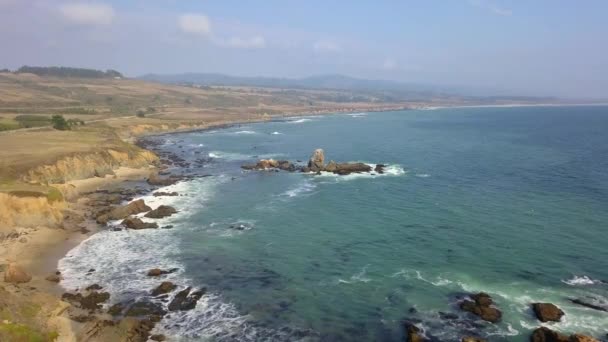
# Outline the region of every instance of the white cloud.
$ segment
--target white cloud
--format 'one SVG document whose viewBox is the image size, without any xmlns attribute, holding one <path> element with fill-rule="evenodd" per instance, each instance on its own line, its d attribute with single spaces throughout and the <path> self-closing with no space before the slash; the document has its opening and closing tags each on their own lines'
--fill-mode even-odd
<svg viewBox="0 0 608 342">
<path fill-rule="evenodd" d="M 396 61 L 391 58 L 386 58 L 383 63 L 382 66 L 383 69 L 389 70 L 393 70 L 397 68 L 397 64 Z"/>
<path fill-rule="evenodd" d="M 181 30 L 186 33 L 195 34 L 205 36 L 211 35 L 211 25 L 210 21 L 207 16 L 199 14 L 184 14 L 179 17 L 178 21 L 178 25 Z"/>
<path fill-rule="evenodd" d="M 331 52 L 336 53 L 334 52 L 339 52 L 342 50 L 340 46 L 334 42 L 326 40 L 321 40 L 314 43 L 313 47 L 316 52 Z"/>
<path fill-rule="evenodd" d="M 60 6 L 59 10 L 64 17 L 72 23 L 86 25 L 107 25 L 111 24 L 115 16 L 115 10 L 109 5 L 101 3 L 68 3 Z"/>
<path fill-rule="evenodd" d="M 254 36 L 249 38 L 233 37 L 225 41 L 223 44 L 224 45 L 235 48 L 263 48 L 267 45 L 264 37 L 257 35 L 259 36 Z"/>
<path fill-rule="evenodd" d="M 512 15 L 512 10 L 505 8 L 503 8 L 497 5 L 491 0 L 468 0 L 469 4 L 473 5 L 473 6 L 485 9 L 497 15 L 504 16 L 508 16 Z"/>
</svg>

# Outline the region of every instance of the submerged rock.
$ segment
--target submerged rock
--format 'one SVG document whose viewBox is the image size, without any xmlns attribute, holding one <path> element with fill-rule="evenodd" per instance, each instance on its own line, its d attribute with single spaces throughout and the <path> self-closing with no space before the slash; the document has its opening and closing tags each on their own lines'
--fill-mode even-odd
<svg viewBox="0 0 608 342">
<path fill-rule="evenodd" d="M 501 319 L 502 315 L 501 311 L 493 306 L 493 301 L 489 295 L 482 292 L 471 296 L 472 301 L 470 300 L 465 300 L 460 304 L 460 308 L 465 311 L 472 313 L 489 322 L 493 323 L 497 323 Z"/>
<path fill-rule="evenodd" d="M 601 303 L 600 301 L 595 298 L 591 298 L 591 300 L 586 300 L 578 298 L 579 299 L 569 299 L 572 303 L 580 305 L 589 308 L 600 311 L 608 312 L 608 305 L 605 303 Z M 595 301 L 596 302 L 591 302 L 591 301 Z"/>
<path fill-rule="evenodd" d="M 159 207 L 145 214 L 144 216 L 148 218 L 153 218 L 157 219 L 167 217 L 177 213 L 176 209 L 170 206 L 166 205 L 160 205 Z"/>
<path fill-rule="evenodd" d="M 158 228 L 158 227 L 157 223 L 151 223 L 145 222 L 140 219 L 136 217 L 128 217 L 121 222 L 121 225 L 125 226 L 126 228 L 139 230 L 138 229 Z"/>
<path fill-rule="evenodd" d="M 384 168 L 387 167 L 383 164 L 376 164 L 374 171 L 380 174 L 383 174 L 384 172 Z"/>
<path fill-rule="evenodd" d="M 533 303 L 532 306 L 534 312 L 537 317 L 541 322 L 545 322 L 552 321 L 558 322 L 564 314 L 563 311 L 553 304 L 549 303 Z"/>
</svg>

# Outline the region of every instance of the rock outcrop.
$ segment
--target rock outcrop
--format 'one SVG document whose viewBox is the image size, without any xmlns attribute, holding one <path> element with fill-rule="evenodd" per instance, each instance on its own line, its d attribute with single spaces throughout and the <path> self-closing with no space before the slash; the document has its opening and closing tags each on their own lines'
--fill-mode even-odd
<svg viewBox="0 0 608 342">
<path fill-rule="evenodd" d="M 21 283 L 26 283 L 32 280 L 32 276 L 28 274 L 25 270 L 15 263 L 10 263 L 7 267 L 4 274 L 4 281 L 8 283 L 12 283 L 16 284 Z"/>
<path fill-rule="evenodd" d="M 113 208 L 110 211 L 97 216 L 96 221 L 100 224 L 105 224 L 109 221 L 114 220 L 124 219 L 131 215 L 134 215 L 139 213 L 146 212 L 152 209 L 146 205 L 143 199 L 141 199 L 132 202 L 126 205 Z"/>
<path fill-rule="evenodd" d="M 84 296 L 80 293 L 73 294 L 71 293 L 64 293 L 61 298 L 66 301 L 70 302 L 83 309 L 93 311 L 101 308 L 100 304 L 105 302 L 110 298 L 110 294 L 107 292 L 103 292 L 91 291 L 88 295 Z"/>
<path fill-rule="evenodd" d="M 465 311 L 472 313 L 489 322 L 493 323 L 497 323 L 501 319 L 502 315 L 501 311 L 494 307 L 493 301 L 489 295 L 485 293 L 481 292 L 470 296 L 472 300 L 465 300 L 460 304 L 460 308 Z"/>
<path fill-rule="evenodd" d="M 157 219 L 167 217 L 177 213 L 176 209 L 170 206 L 164 205 L 160 205 L 159 207 L 145 214 L 144 217 Z"/>
<path fill-rule="evenodd" d="M 168 293 L 174 290 L 177 286 L 171 282 L 167 281 L 163 282 L 156 288 L 151 292 L 152 296 L 157 296 L 159 295 Z"/>
<path fill-rule="evenodd" d="M 569 342 L 569 336 L 556 332 L 545 327 L 541 327 L 534 330 L 530 338 L 530 342 Z"/>
<path fill-rule="evenodd" d="M 153 268 L 155 269 L 151 269 L 147 272 L 147 276 L 154 277 L 156 277 L 162 275 L 173 273 L 177 271 L 178 270 L 177 268 L 173 268 L 168 270 L 162 270 L 158 268 Z"/>
<path fill-rule="evenodd" d="M 128 217 L 121 222 L 121 225 L 129 229 L 133 229 L 137 230 L 142 229 L 153 229 L 158 228 L 158 224 L 153 222 L 151 223 L 142 221 L 142 220 L 136 217 Z"/>
<path fill-rule="evenodd" d="M 420 328 L 419 329 L 416 325 L 409 323 L 405 323 L 406 342 L 421 342 L 425 341 L 424 337 L 422 336 Z"/>
<path fill-rule="evenodd" d="M 175 177 L 160 177 L 157 173 L 153 172 L 149 176 L 147 180 L 147 183 L 151 185 L 158 186 L 168 186 L 174 184 L 180 180 L 179 178 Z"/>
<path fill-rule="evenodd" d="M 324 162 L 325 158 L 323 149 L 316 149 L 311 156 L 308 162 L 308 163 L 307 167 L 311 170 L 309 171 L 315 172 L 322 171 L 324 168 Z"/>
<path fill-rule="evenodd" d="M 580 334 L 574 334 L 570 336 L 569 341 L 570 342 L 600 342 L 599 340 L 589 336 Z"/>
<path fill-rule="evenodd" d="M 335 170 L 331 172 L 340 175 L 347 175 L 353 173 L 361 173 L 370 172 L 372 169 L 372 167 L 366 164 L 362 163 L 338 163 L 335 168 Z"/>
<path fill-rule="evenodd" d="M 187 288 L 177 293 L 173 299 L 168 306 L 169 311 L 185 311 L 194 309 L 197 303 L 204 294 L 205 293 L 205 289 L 200 290 L 191 292 L 191 287 L 187 287 Z"/>
<path fill-rule="evenodd" d="M 470 336 L 466 336 L 461 339 L 461 342 L 486 342 L 488 341 L 484 339 L 479 337 Z"/>
<path fill-rule="evenodd" d="M 553 321 L 558 322 L 564 314 L 563 311 L 553 304 L 549 303 L 533 303 L 532 306 L 534 312 L 538 319 L 542 322 L 546 322 Z"/>
<path fill-rule="evenodd" d="M 599 342 L 599 340 L 589 336 L 581 334 L 573 334 L 569 336 L 565 334 L 557 332 L 545 327 L 540 327 L 534 330 L 530 338 L 530 342 Z"/>
</svg>

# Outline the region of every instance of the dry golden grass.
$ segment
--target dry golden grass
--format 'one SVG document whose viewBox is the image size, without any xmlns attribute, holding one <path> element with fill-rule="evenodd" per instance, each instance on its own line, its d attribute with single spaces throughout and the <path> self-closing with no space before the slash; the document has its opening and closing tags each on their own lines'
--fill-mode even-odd
<svg viewBox="0 0 608 342">
<path fill-rule="evenodd" d="M 30 129 L 0 132 L 0 184 L 7 184 L 23 178 L 33 169 L 42 165 L 51 165 L 62 159 L 84 154 L 112 150 L 123 152 L 134 147 L 124 141 L 132 141 L 134 137 L 155 132 L 202 128 L 215 125 L 249 121 L 262 121 L 277 116 L 307 113 L 314 114 L 343 111 L 372 110 L 407 107 L 408 103 L 381 103 L 370 97 L 368 102 L 345 102 L 349 92 L 241 87 L 189 87 L 126 79 L 92 79 L 41 77 L 29 74 L 4 74 L 0 75 L 0 117 L 9 124 L 13 117 L 22 114 L 39 114 L 44 115 L 61 114 L 68 118 L 77 118 L 85 121 L 87 125 L 75 127 L 73 131 L 59 131 L 48 128 Z M 138 110 L 148 110 L 143 118 L 135 116 Z"/>
</svg>

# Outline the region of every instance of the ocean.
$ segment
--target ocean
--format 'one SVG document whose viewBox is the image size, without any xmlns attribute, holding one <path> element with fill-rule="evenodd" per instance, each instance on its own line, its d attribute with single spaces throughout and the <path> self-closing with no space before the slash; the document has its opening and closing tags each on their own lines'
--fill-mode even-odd
<svg viewBox="0 0 608 342">
<path fill-rule="evenodd" d="M 167 315 L 154 330 L 178 341 L 403 341 L 405 320 L 423 328 L 426 336 L 439 341 L 458 341 L 464 335 L 478 335 L 493 341 L 527 341 L 531 331 L 540 325 L 529 305 L 534 302 L 552 302 L 566 313 L 561 323 L 543 323 L 554 330 L 605 337 L 608 325 L 608 313 L 571 303 L 576 298 L 608 308 L 608 106 L 538 107 L 507 107 L 455 108 L 315 116 L 153 137 L 159 150 L 174 153 L 190 165 L 174 166 L 170 172 L 195 176 L 161 190 L 179 192 L 177 197 L 142 196 L 152 208 L 164 203 L 175 207 L 180 213 L 160 220 L 160 226 L 173 225 L 172 229 L 103 231 L 90 237 L 59 262 L 64 288 L 75 289 L 97 282 L 113 294 L 109 304 L 146 295 L 160 281 L 145 276 L 150 268 L 180 268 L 165 279 L 208 291 L 194 310 Z M 307 161 L 314 148 L 324 148 L 326 160 L 387 164 L 385 174 L 318 175 L 298 173 L 242 170 L 239 166 L 264 158 Z M 459 299 L 479 290 L 490 294 L 504 315 L 498 325 L 481 321 L 457 308 Z"/>
</svg>

